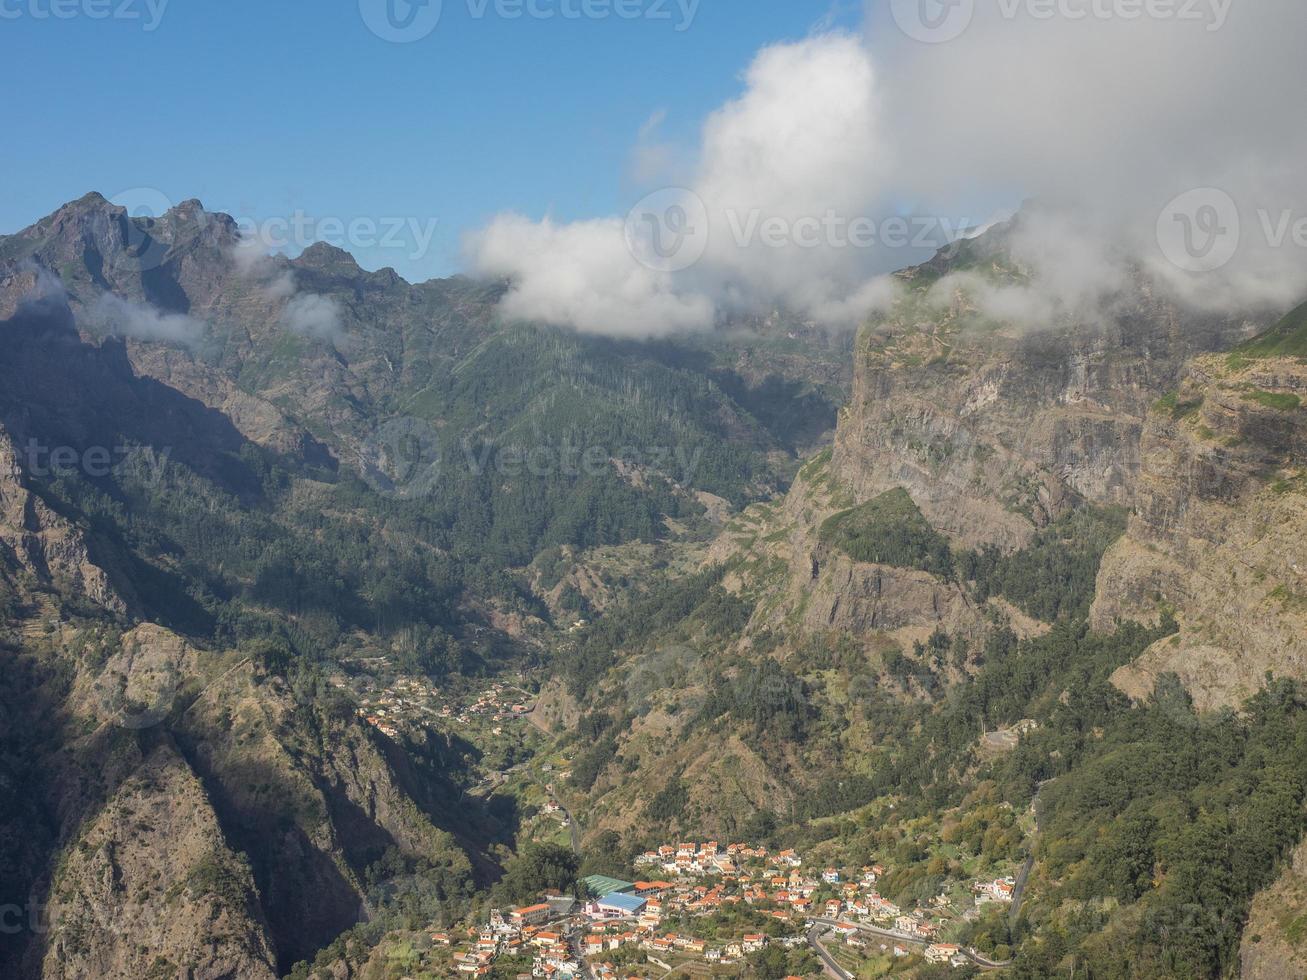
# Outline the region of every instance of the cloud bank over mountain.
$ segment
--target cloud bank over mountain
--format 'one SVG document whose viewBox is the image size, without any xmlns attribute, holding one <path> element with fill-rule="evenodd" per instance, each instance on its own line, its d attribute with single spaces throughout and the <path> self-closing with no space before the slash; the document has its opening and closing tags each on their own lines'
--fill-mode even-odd
<svg viewBox="0 0 1307 980">
<path fill-rule="evenodd" d="M 1233 5 L 1221 0 L 1193 4 L 1063 3 L 1055 6 L 1006 0 L 956 7 L 966 16 L 923 43 L 910 19 L 918 3 L 870 3 L 863 34 L 825 33 L 763 49 L 743 75 L 741 94 L 707 117 L 695 148 L 664 147 L 657 144 L 658 115 L 641 127 L 631 170 L 654 194 L 631 213 L 569 224 L 505 213 L 466 239 L 470 269 L 511 281 L 503 312 L 603 333 L 646 335 L 709 326 L 721 314 L 780 305 L 834 326 L 854 324 L 890 296 L 883 274 L 927 257 L 972 226 L 1037 197 L 1042 207 L 1026 215 L 1011 243 L 1015 256 L 1035 274 L 1030 288 L 978 291 L 991 312 L 1035 325 L 1060 316 L 1092 317 L 1141 269 L 1177 298 L 1199 307 L 1235 310 L 1290 304 L 1304 292 L 1307 246 L 1307 188 L 1298 171 L 1307 146 L 1307 130 L 1284 121 L 1298 118 L 1307 69 L 1297 49 L 1307 32 L 1307 6 L 1292 0 Z"/>
</svg>

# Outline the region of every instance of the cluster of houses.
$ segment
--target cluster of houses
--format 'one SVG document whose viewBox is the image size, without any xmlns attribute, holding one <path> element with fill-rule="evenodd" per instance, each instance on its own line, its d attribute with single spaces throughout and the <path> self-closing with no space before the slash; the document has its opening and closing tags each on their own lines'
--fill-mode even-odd
<svg viewBox="0 0 1307 980">
<path fill-rule="evenodd" d="M 458 943 L 459 936 L 448 933 L 432 933 L 431 939 L 434 946 L 454 947 L 453 964 L 456 973 L 462 976 L 487 976 L 498 958 L 532 955 L 532 976 L 562 980 L 579 975 L 582 971 L 580 959 L 562 928 L 550 928 L 549 924 L 570 915 L 577 906 L 571 897 L 554 894 L 547 897 L 546 901 L 506 912 L 496 909 L 491 911 L 485 925 L 466 934 L 467 943 Z"/>
<path fill-rule="evenodd" d="M 580 906 L 569 896 L 550 894 L 545 901 L 505 912 L 494 910 L 480 929 L 469 932 L 454 954 L 455 971 L 464 976 L 486 976 L 499 956 L 532 957 L 532 975 L 543 980 L 564 980 L 587 975 L 603 980 L 622 980 L 613 965 L 602 962 L 611 953 L 631 949 L 646 951 L 652 960 L 673 956 L 701 958 L 709 965 L 734 965 L 772 942 L 790 946 L 806 942 L 805 933 L 811 922 L 823 922 L 850 947 L 866 951 L 873 943 L 900 958 L 922 952 L 928 962 L 960 966 L 971 962 L 965 950 L 941 940 L 947 897 L 939 896 L 932 909 L 903 910 L 875 889 L 888 870 L 878 863 L 848 873 L 832 868 L 807 873 L 799 854 L 743 844 L 725 846 L 711 842 L 666 845 L 641 855 L 636 864 L 667 875 L 633 883 L 594 874 L 581 882 L 588 899 Z M 782 925 L 785 938 L 771 938 L 760 931 L 713 943 L 687 932 L 683 921 L 743 905 Z M 1013 878 L 976 883 L 977 903 L 1012 900 Z M 431 937 L 437 945 L 454 946 L 453 936 L 437 933 Z M 682 924 L 678 931 L 665 931 L 668 921 Z"/>
<path fill-rule="evenodd" d="M 542 812 L 547 815 L 552 815 L 557 817 L 563 829 L 568 829 L 571 825 L 571 821 L 565 809 L 555 799 L 550 799 L 542 806 Z"/>
<path fill-rule="evenodd" d="M 675 845 L 664 845 L 640 855 L 635 859 L 636 867 L 655 866 L 666 873 L 678 876 L 729 875 L 735 874 L 741 866 L 747 863 L 762 863 L 775 868 L 790 869 L 801 867 L 803 862 L 793 850 L 783 850 L 772 854 L 764 847 L 755 847 L 744 843 L 731 844 L 723 848 L 717 841 L 703 843 L 682 843 Z"/>
<path fill-rule="evenodd" d="M 465 702 L 450 702 L 426 679 L 401 677 L 384 687 L 375 687 L 366 681 L 363 689 L 356 694 L 359 702 L 358 715 L 366 722 L 391 739 L 398 737 L 401 725 L 441 720 L 466 726 L 477 720 L 488 722 L 493 726 L 492 735 L 503 735 L 502 724 L 510 720 L 523 717 L 532 710 L 532 706 L 522 694 L 498 683 Z"/>
<path fill-rule="evenodd" d="M 520 691 L 513 690 L 497 682 L 469 703 L 457 706 L 447 704 L 438 709 L 438 717 L 465 725 L 477 719 L 500 723 L 521 717 L 531 712 L 532 708 Z"/>
</svg>

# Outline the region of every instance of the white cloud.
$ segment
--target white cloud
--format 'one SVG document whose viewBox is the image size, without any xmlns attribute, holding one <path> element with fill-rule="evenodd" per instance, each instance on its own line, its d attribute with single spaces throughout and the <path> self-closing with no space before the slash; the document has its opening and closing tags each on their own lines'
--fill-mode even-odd
<svg viewBox="0 0 1307 980">
<path fill-rule="evenodd" d="M 199 342 L 206 328 L 202 322 L 183 314 L 167 313 L 147 304 L 129 301 L 109 293 L 103 293 L 83 314 L 84 320 L 91 326 L 114 335 L 149 341 L 162 341 L 192 346 Z"/>
<path fill-rule="evenodd" d="M 317 339 L 331 341 L 339 339 L 343 331 L 340 306 L 334 299 L 314 293 L 303 293 L 295 296 L 288 302 L 282 313 L 280 323 L 292 332 Z"/>
<path fill-rule="evenodd" d="M 1269 241 L 1265 227 L 1307 219 L 1307 187 L 1299 168 L 1307 153 L 1307 128 L 1298 124 L 1307 70 L 1299 48 L 1307 30 L 1307 5 L 1298 0 L 1160 5 L 1096 4 L 1110 15 L 1066 16 L 1091 7 L 1086 0 L 1062 0 L 1050 18 L 1032 14 L 1049 5 L 977 3 L 969 28 L 946 44 L 919 44 L 897 29 L 887 3 L 869 2 L 865 37 L 831 33 L 763 49 L 745 73 L 740 96 L 709 114 L 685 182 L 703 202 L 709 237 L 701 260 L 677 272 L 646 269 L 625 250 L 620 216 L 568 225 L 507 214 L 468 241 L 473 269 L 512 280 L 506 312 L 614 333 L 655 333 L 709 324 L 722 312 L 779 305 L 830 323 L 852 323 L 885 298 L 877 275 L 925 258 L 931 250 L 886 244 L 884 219 L 893 215 L 935 216 L 938 227 L 917 244 L 943 245 L 964 219 L 976 223 L 1034 196 L 1043 206 L 1023 214 L 1011 239 L 1014 255 L 1034 275 L 1030 286 L 999 289 L 966 279 L 990 313 L 1029 322 L 1107 314 L 1124 286 L 1142 270 L 1175 299 L 1221 312 L 1290 304 L 1307 289 L 1307 248 Z M 1176 195 L 1200 187 L 1217 187 L 1236 202 L 1242 235 L 1231 261 L 1201 275 L 1184 271 L 1158 247 L 1159 224 Z M 641 126 L 631 165 L 636 178 L 667 174 L 675 154 L 658 139 L 660 113 Z M 792 232 L 829 216 L 843 222 L 870 218 L 880 233 L 873 247 L 846 246 L 825 229 L 800 244 Z M 1206 17 L 1148 17 L 1152 8 L 1206 12 Z M 761 233 L 770 220 L 788 231 L 769 246 Z"/>
<path fill-rule="evenodd" d="M 275 275 L 263 285 L 263 293 L 271 300 L 288 299 L 296 294 L 297 288 L 294 272 L 286 270 Z"/>
<path fill-rule="evenodd" d="M 287 330 L 303 336 L 334 343 L 343 339 L 342 311 L 338 302 L 332 298 L 313 293 L 300 293 L 294 270 L 285 267 L 284 260 L 269 253 L 269 245 L 255 232 L 245 234 L 231 251 L 231 257 L 239 275 L 258 285 L 259 292 L 269 304 L 285 303 L 278 317 L 278 323 Z"/>
<path fill-rule="evenodd" d="M 634 260 L 625 245 L 623 222 L 615 218 L 559 225 L 548 219 L 537 223 L 519 215 L 501 215 L 469 241 L 479 270 L 483 275 L 512 278 L 512 286 L 501 306 L 506 316 L 572 326 L 582 331 L 620 335 L 652 335 L 710 326 L 713 316 L 713 304 L 705 297 L 676 290 L 672 275 L 652 270 Z"/>
<path fill-rule="evenodd" d="M 257 233 L 257 229 L 253 231 L 242 229 L 241 234 L 228 252 L 240 275 L 259 277 L 267 274 L 273 265 L 269 244 L 261 240 Z"/>
<path fill-rule="evenodd" d="M 466 242 L 471 263 L 479 274 L 507 277 L 514 285 L 504 305 L 510 315 L 572 325 L 582 330 L 641 335 L 709 326 L 718 312 L 782 305 L 819 317 L 850 321 L 864 314 L 858 303 L 876 291 L 869 283 L 892 265 L 869 249 L 836 246 L 769 245 L 760 238 L 765 221 L 793 222 L 833 214 L 852 217 L 869 214 L 877 202 L 876 105 L 875 80 L 868 53 L 854 36 L 834 34 L 763 49 L 745 75 L 743 95 L 715 111 L 705 123 L 690 188 L 702 202 L 709 224 L 705 255 L 691 267 L 674 273 L 647 269 L 627 248 L 622 217 L 564 224 L 503 214 Z M 663 116 L 655 115 L 641 129 L 633 165 L 636 175 L 666 174 L 673 154 L 654 138 Z"/>
<path fill-rule="evenodd" d="M 935 213 L 975 199 L 1036 197 L 1047 206 L 1024 219 L 1015 246 L 1037 276 L 1026 299 L 1032 309 L 1075 309 L 1109 302 L 1126 277 L 1143 267 L 1178 300 L 1227 312 L 1291 302 L 1306 287 L 1307 253 L 1270 246 L 1256 225 L 1261 209 L 1307 216 L 1307 187 L 1296 172 L 1307 146 L 1307 129 L 1297 123 L 1307 71 L 1298 49 L 1307 31 L 1307 5 L 1297 0 L 1262 0 L 1230 6 L 1205 2 L 1157 6 L 1197 11 L 1197 18 L 1139 16 L 1034 17 L 1032 4 L 977 3 L 970 25 L 957 39 L 935 45 L 906 42 L 886 5 L 869 4 L 868 45 L 888 84 L 885 121 L 898 157 L 890 178 L 903 197 Z M 1177 194 L 1204 186 L 1222 189 L 1238 203 L 1245 231 L 1234 259 L 1221 269 L 1199 275 L 1185 273 L 1164 256 L 1158 245 L 1158 221 Z M 1090 4 L 1066 0 L 1060 6 L 1075 13 Z M 1100 9 L 1126 11 L 1126 4 L 1099 4 Z"/>
<path fill-rule="evenodd" d="M 68 296 L 65 285 L 59 276 L 30 259 L 25 259 L 17 265 L 19 273 L 32 275 L 32 286 L 19 299 L 19 306 L 34 309 L 43 310 L 61 306 L 67 302 Z"/>
</svg>

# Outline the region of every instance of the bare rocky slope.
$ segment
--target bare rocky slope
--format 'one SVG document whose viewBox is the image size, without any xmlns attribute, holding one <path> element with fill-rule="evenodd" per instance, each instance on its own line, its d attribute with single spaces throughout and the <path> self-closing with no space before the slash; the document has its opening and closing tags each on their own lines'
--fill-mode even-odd
<svg viewBox="0 0 1307 980">
<path fill-rule="evenodd" d="M 1175 613 L 1182 630 L 1117 675 L 1117 684 L 1134 697 L 1147 697 L 1159 673 L 1176 673 L 1201 709 L 1236 706 L 1264 684 L 1268 674 L 1307 679 L 1307 482 L 1303 469 L 1307 456 L 1307 364 L 1295 358 L 1247 358 L 1237 354 L 1200 358 L 1188 370 L 1177 391 L 1154 408 L 1144 433 L 1138 499 L 1128 533 L 1108 554 L 1101 574 L 1093 618 L 1096 626 L 1108 629 L 1116 619 L 1154 620 L 1164 608 Z"/>
<path fill-rule="evenodd" d="M 1003 247 L 1009 228 L 1000 228 L 900 275 L 902 294 L 892 309 L 863 328 L 856 343 L 852 400 L 840 415 L 833 452 L 811 461 L 781 505 L 752 508 L 716 542 L 710 561 L 735 561 L 745 569 L 731 578 L 739 584 L 762 573 L 776 579 L 753 625 L 793 621 L 809 632 L 884 633 L 901 642 L 922 639 L 936 629 L 972 636 L 984 631 L 984 611 L 969 600 L 964 586 L 920 571 L 859 563 L 818 541 L 820 526 L 830 516 L 898 488 L 906 489 L 931 525 L 961 549 L 993 546 L 1010 553 L 1029 543 L 1036 532 L 1081 505 L 1133 507 L 1141 495 L 1144 433 L 1156 402 L 1175 387 L 1191 358 L 1209 351 L 1228 350 L 1258 330 L 1256 318 L 1214 317 L 1182 309 L 1157 297 L 1142 275 L 1129 295 L 1117 298 L 1110 314 L 1089 323 L 1068 317 L 1039 329 L 994 322 L 978 309 L 968 288 L 977 276 L 1008 284 L 1021 278 Z M 1018 631 L 1028 632 L 1038 626 L 1006 607 Z"/>
<path fill-rule="evenodd" d="M 1017 289 L 1029 276 L 1005 251 L 1009 227 L 1001 227 L 900 276 L 907 291 L 891 311 L 862 331 L 856 348 L 853 397 L 841 418 L 833 463 L 835 474 L 861 501 L 893 487 L 906 487 L 931 522 L 959 542 L 1013 548 L 1078 501 L 1129 506 L 1136 496 L 1140 436 L 1150 405 L 1165 391 L 1171 390 L 1189 358 L 1204 352 L 1226 350 L 1259 329 L 1257 318 L 1213 316 L 1179 307 L 1161 297 L 1141 272 L 1125 294 L 1088 316 L 1071 312 L 1034 326 L 995 321 L 972 298 L 975 280 Z"/>
</svg>

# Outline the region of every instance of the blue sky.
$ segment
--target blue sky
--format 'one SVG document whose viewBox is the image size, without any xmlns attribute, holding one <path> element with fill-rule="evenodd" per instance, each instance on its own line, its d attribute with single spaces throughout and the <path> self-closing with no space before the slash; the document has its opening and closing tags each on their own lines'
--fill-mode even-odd
<svg viewBox="0 0 1307 980">
<path fill-rule="evenodd" d="M 198 196 L 208 208 L 258 220 L 300 212 L 318 218 L 437 221 L 433 248 L 415 261 L 410 248 L 353 249 L 366 267 L 391 265 L 415 281 L 457 270 L 459 235 L 506 209 L 567 220 L 621 212 L 633 201 L 627 166 L 641 124 L 660 109 L 668 113 L 661 138 L 691 144 L 706 113 L 740 92 L 739 75 L 762 45 L 807 36 L 818 22 L 854 27 L 861 19 L 861 5 L 851 0 L 842 8 L 793 0 L 702 0 L 688 29 L 678 32 L 677 0 L 669 0 L 670 19 L 506 19 L 494 13 L 473 17 L 473 0 L 445 0 L 437 29 L 421 41 L 400 45 L 379 40 L 364 24 L 358 0 L 169 0 L 155 30 L 146 32 L 147 0 L 98 0 L 139 19 L 91 19 L 82 6 L 97 0 L 0 0 L 1 127 L 8 143 L 0 165 L 0 232 L 14 232 L 91 189 L 112 197 L 130 188 L 154 188 L 173 201 Z M 50 3 L 71 2 L 77 16 L 60 20 L 49 15 Z M 546 10 L 582 0 L 538 0 Z"/>
</svg>

